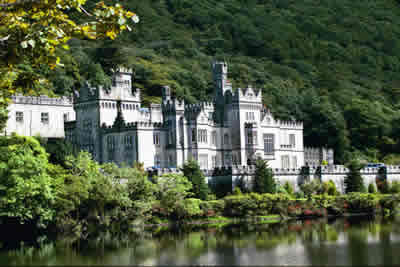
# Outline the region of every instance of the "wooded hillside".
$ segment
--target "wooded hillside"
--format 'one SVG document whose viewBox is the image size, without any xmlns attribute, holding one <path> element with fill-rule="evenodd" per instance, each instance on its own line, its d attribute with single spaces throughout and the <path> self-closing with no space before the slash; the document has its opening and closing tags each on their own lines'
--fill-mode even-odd
<svg viewBox="0 0 400 267">
<path fill-rule="evenodd" d="M 58 93 L 64 93 L 78 87 L 85 78 L 96 84 L 109 84 L 109 68 L 121 64 L 134 68 L 134 86 L 144 89 L 146 101 L 159 101 L 162 85 L 170 85 L 177 96 L 190 102 L 211 99 L 213 91 L 210 64 L 213 59 L 225 59 L 229 64 L 230 72 L 229 76 L 235 87 L 243 87 L 249 84 L 262 89 L 265 105 L 271 109 L 275 116 L 284 119 L 293 118 L 304 121 L 305 145 L 310 146 L 327 146 L 335 148 L 337 162 L 343 162 L 349 155 L 345 151 L 358 151 L 370 160 L 381 160 L 386 156 L 388 163 L 397 157 L 389 154 L 400 152 L 400 118 L 398 110 L 400 97 L 400 2 L 392 0 L 378 1 L 354 0 L 184 0 L 128 0 L 120 2 L 124 7 L 133 11 L 141 18 L 131 33 L 125 33 L 113 41 L 71 41 L 71 51 L 62 51 L 65 67 L 52 74 L 51 79 Z"/>
</svg>

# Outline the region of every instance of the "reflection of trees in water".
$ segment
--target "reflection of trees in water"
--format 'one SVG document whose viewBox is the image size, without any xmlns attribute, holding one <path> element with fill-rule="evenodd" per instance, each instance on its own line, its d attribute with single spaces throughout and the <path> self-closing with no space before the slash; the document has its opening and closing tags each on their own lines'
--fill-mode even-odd
<svg viewBox="0 0 400 267">
<path fill-rule="evenodd" d="M 302 253 L 301 250 L 290 252 L 291 246 L 304 249 L 304 260 L 315 265 L 355 264 L 364 265 L 373 263 L 387 265 L 400 264 L 396 250 L 400 250 L 400 245 L 395 245 L 391 238 L 395 234 L 399 234 L 400 222 L 395 220 L 384 222 L 380 220 L 366 221 L 359 218 L 332 221 L 320 220 L 297 221 L 273 224 L 259 224 L 229 225 L 223 228 L 198 229 L 179 227 L 175 229 L 154 234 L 144 231 L 133 234 L 122 234 L 118 236 L 106 233 L 98 236 L 93 236 L 87 240 L 60 239 L 54 242 L 43 243 L 39 248 L 29 247 L 6 252 L 0 252 L 0 262 L 7 265 L 48 264 L 76 265 L 93 264 L 127 264 L 140 265 L 154 264 L 165 265 L 188 264 L 202 264 L 208 260 L 207 264 L 222 264 L 226 265 L 243 264 L 245 260 L 251 260 L 257 257 L 262 258 L 267 253 L 278 260 L 282 260 L 276 250 L 279 246 L 279 253 L 286 249 L 291 253 Z"/>
</svg>

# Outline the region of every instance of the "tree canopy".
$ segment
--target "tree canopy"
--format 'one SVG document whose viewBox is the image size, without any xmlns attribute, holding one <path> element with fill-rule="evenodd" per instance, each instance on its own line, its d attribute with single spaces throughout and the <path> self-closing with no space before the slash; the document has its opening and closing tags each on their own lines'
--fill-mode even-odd
<svg viewBox="0 0 400 267">
<path fill-rule="evenodd" d="M 3 111 L 9 100 L 10 95 L 17 93 L 37 93 L 50 88 L 45 73 L 46 69 L 53 69 L 57 66 L 63 66 L 60 49 L 69 50 L 69 42 L 72 38 L 87 39 L 95 39 L 106 38 L 115 39 L 117 35 L 124 31 L 129 30 L 128 19 L 138 22 L 138 18 L 134 13 L 126 10 L 119 4 L 107 5 L 103 2 L 89 3 L 85 0 L 1 0 L 0 5 L 0 104 Z"/>
</svg>

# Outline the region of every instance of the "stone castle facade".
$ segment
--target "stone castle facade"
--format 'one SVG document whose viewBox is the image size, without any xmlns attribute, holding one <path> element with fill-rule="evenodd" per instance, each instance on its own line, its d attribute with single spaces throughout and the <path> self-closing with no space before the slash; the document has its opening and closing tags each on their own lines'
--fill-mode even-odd
<svg viewBox="0 0 400 267">
<path fill-rule="evenodd" d="M 8 114 L 9 117 L 5 128 L 1 134 L 4 135 L 9 135 L 15 132 L 20 135 L 27 136 L 40 136 L 46 138 L 64 138 L 65 136 L 64 123 L 71 120 L 75 120 L 75 114 L 71 98 L 65 97 L 51 98 L 47 96 L 28 96 L 16 95 L 12 97 L 12 101 L 8 108 L 9 113 Z"/>
<path fill-rule="evenodd" d="M 214 62 L 212 67 L 215 90 L 215 97 L 213 103 L 204 102 L 195 104 L 188 104 L 173 97 L 168 86 L 163 87 L 162 104 L 151 104 L 149 108 L 142 108 L 139 89 L 132 90 L 132 72 L 128 69 L 120 68 L 114 73 L 113 84 L 110 89 L 100 87 L 94 88 L 87 84 L 74 98 L 74 108 L 77 120 L 65 123 L 65 135 L 67 139 L 81 148 L 90 151 L 98 162 L 113 162 L 130 164 L 135 161 L 143 162 L 145 167 L 177 168 L 190 158 L 198 161 L 202 169 L 210 169 L 221 166 L 246 165 L 252 162 L 258 157 L 266 159 L 272 168 L 299 168 L 304 165 L 303 123 L 295 121 L 282 121 L 275 119 L 263 105 L 261 91 L 250 87 L 233 91 L 232 86 L 228 79 L 228 68 L 226 62 Z"/>
<path fill-rule="evenodd" d="M 243 166 L 253 162 L 258 156 L 267 160 L 272 168 L 297 169 L 304 165 L 315 166 L 327 161 L 329 165 L 333 165 L 333 151 L 319 148 L 303 148 L 303 124 L 295 121 L 281 121 L 274 118 L 262 104 L 261 91 L 250 87 L 233 91 L 232 86 L 228 79 L 228 68 L 226 62 L 214 62 L 212 67 L 215 90 L 214 101 L 194 104 L 187 104 L 172 97 L 169 86 L 163 87 L 162 104 L 152 104 L 147 108 L 142 107 L 140 89 L 132 90 L 132 70 L 120 68 L 114 72 L 112 88 L 95 88 L 87 84 L 73 97 L 52 98 L 45 96 L 33 97 L 18 95 L 13 97 L 9 109 L 9 119 L 3 134 L 8 135 L 15 132 L 21 135 L 51 138 L 65 138 L 79 147 L 92 153 L 95 159 L 101 162 L 131 163 L 135 161 L 143 162 L 146 167 L 176 168 L 190 158 L 196 159 L 204 170 L 222 166 Z"/>
</svg>

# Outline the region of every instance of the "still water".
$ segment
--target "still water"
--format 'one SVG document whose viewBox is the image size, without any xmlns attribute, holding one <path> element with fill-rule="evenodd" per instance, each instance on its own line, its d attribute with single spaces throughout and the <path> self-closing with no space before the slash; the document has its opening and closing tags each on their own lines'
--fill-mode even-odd
<svg viewBox="0 0 400 267">
<path fill-rule="evenodd" d="M 117 235 L 105 234 L 81 240 L 61 239 L 54 241 L 43 240 L 38 244 L 23 245 L 11 248 L 3 241 L 0 251 L 0 265 L 12 266 L 17 265 L 69 265 L 202 265 L 382 265 L 386 266 L 395 265 L 400 266 L 400 219 L 385 220 L 381 218 L 369 218 L 353 217 L 329 221 L 325 220 L 309 220 L 267 224 L 263 223 L 255 224 L 236 224 L 204 228 L 194 227 L 177 227 L 173 229 L 154 229 L 150 231 L 139 230 L 135 233 Z"/>
</svg>

